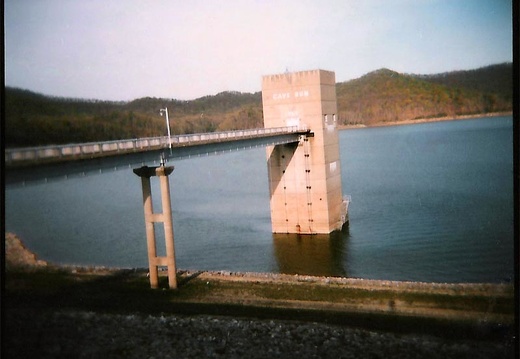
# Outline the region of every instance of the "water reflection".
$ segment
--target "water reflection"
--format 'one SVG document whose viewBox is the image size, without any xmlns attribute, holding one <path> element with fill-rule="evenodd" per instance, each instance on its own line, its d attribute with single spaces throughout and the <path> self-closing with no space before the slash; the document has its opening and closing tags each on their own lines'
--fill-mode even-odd
<svg viewBox="0 0 520 359">
<path fill-rule="evenodd" d="M 344 255 L 346 251 L 346 246 L 349 236 L 348 229 L 341 232 L 334 232 L 330 234 L 305 235 L 293 234 L 273 234 L 273 242 L 274 252 L 278 267 L 280 273 L 289 274 L 311 275 L 322 276 L 348 276 L 344 266 Z"/>
</svg>

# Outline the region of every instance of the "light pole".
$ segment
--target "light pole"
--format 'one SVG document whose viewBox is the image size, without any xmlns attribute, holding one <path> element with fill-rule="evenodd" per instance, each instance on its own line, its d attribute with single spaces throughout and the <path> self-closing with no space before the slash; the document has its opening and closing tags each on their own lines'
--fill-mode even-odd
<svg viewBox="0 0 520 359">
<path fill-rule="evenodd" d="M 171 150 L 171 140 L 170 127 L 169 120 L 168 111 L 167 107 L 163 109 L 160 109 L 160 113 L 162 117 L 163 113 L 167 114 L 166 115 L 166 122 L 167 126 L 168 140 L 169 147 Z"/>
</svg>

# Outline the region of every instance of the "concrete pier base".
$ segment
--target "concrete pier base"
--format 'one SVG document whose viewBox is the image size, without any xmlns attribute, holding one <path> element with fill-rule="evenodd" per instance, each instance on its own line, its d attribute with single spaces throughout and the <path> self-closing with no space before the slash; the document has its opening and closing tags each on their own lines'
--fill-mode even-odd
<svg viewBox="0 0 520 359">
<path fill-rule="evenodd" d="M 175 254 L 170 194 L 168 176 L 172 173 L 174 168 L 162 166 L 156 167 L 151 167 L 145 166 L 133 170 L 134 173 L 140 177 L 142 182 L 143 202 L 146 230 L 149 267 L 149 275 L 151 288 L 158 288 L 158 268 L 161 266 L 166 266 L 168 271 L 168 283 L 170 289 L 177 289 Z M 152 195 L 151 191 L 150 178 L 154 176 L 159 177 L 161 190 L 162 213 L 153 213 Z M 154 223 L 163 223 L 164 227 L 166 252 L 166 257 L 161 257 L 157 256 L 157 250 Z"/>
</svg>

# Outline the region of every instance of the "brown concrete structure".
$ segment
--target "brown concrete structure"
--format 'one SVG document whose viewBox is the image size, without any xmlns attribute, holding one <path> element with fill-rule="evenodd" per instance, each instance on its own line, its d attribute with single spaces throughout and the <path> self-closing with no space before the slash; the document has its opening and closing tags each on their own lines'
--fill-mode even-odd
<svg viewBox="0 0 520 359">
<path fill-rule="evenodd" d="M 168 177 L 173 171 L 173 167 L 166 167 L 162 164 L 158 167 L 153 167 L 143 166 L 132 171 L 142 179 L 143 202 L 146 230 L 149 265 L 149 275 L 151 288 L 158 288 L 158 267 L 162 266 L 166 266 L 168 271 L 168 281 L 170 289 L 176 289 L 177 287 L 174 241 L 172 218 L 170 194 Z M 150 183 L 150 177 L 158 176 L 160 180 L 162 209 L 162 213 L 153 213 L 152 195 Z M 166 257 L 158 257 L 157 252 L 154 223 L 163 223 L 165 236 Z"/>
<path fill-rule="evenodd" d="M 314 136 L 301 136 L 300 143 L 267 147 L 267 157 L 269 174 L 272 233 L 300 233 L 305 234 L 328 233 L 341 229 L 348 220 L 347 209 L 348 202 L 342 198 L 341 173 L 339 151 L 339 142 L 336 121 L 337 110 L 334 71 L 315 70 L 264 76 L 262 83 L 262 92 L 264 123 L 265 128 L 285 126 L 297 126 L 310 129 Z"/>
</svg>

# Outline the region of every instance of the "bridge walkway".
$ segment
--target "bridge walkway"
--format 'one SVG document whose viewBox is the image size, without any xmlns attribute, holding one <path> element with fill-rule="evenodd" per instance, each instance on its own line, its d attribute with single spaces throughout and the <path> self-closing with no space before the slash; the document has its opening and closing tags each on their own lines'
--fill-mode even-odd
<svg viewBox="0 0 520 359">
<path fill-rule="evenodd" d="M 169 148 L 175 148 L 197 146 L 219 143 L 230 142 L 286 136 L 289 143 L 298 140 L 295 136 L 310 132 L 306 129 L 296 126 L 289 127 L 261 128 L 221 132 L 201 133 L 171 136 L 167 136 L 85 143 L 21 148 L 11 148 L 5 149 L 5 161 L 6 167 L 70 161 L 100 157 L 115 156 L 130 153 L 152 151 Z"/>
<path fill-rule="evenodd" d="M 170 141 L 167 136 L 126 140 L 38 147 L 5 149 L 5 180 L 8 185 L 24 184 L 31 182 L 45 182 L 55 179 L 69 178 L 145 165 L 157 165 L 162 157 L 168 161 L 205 155 L 219 154 L 238 150 L 297 142 L 302 135 L 312 136 L 310 131 L 303 127 L 294 126 L 290 127 L 265 128 L 220 132 L 171 136 Z"/>
</svg>

